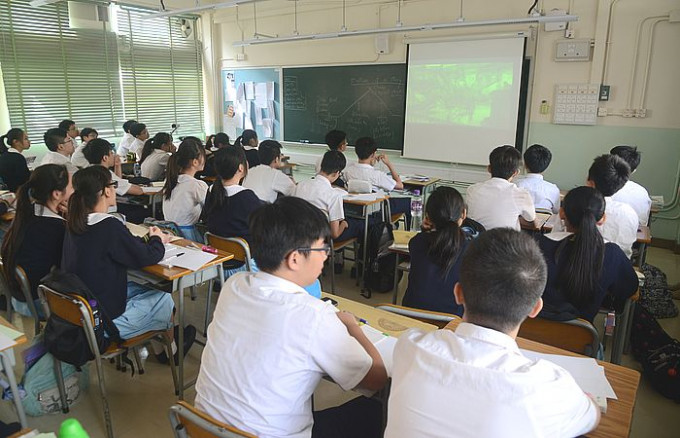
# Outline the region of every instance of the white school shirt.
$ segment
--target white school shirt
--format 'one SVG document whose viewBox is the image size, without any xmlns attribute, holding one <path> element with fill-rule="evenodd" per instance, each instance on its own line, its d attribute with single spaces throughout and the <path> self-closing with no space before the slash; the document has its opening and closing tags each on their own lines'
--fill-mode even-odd
<svg viewBox="0 0 680 438">
<path fill-rule="evenodd" d="M 77 147 L 71 157 L 71 163 L 79 168 L 89 167 L 87 166 L 91 165 L 84 155 L 83 151 L 87 143 L 83 143 Z"/>
<path fill-rule="evenodd" d="M 133 137 L 133 139 L 129 147 L 129 152 L 134 152 L 136 155 L 136 159 L 138 162 L 141 158 L 142 150 L 143 150 L 144 142 L 141 140 L 135 137 Z"/>
<path fill-rule="evenodd" d="M 153 181 L 158 181 L 163 179 L 166 170 L 167 164 L 171 154 L 165 151 L 158 149 L 154 149 L 149 156 L 147 156 L 141 165 L 141 176 L 148 178 Z"/>
<path fill-rule="evenodd" d="M 557 185 L 544 180 L 543 175 L 535 173 L 529 173 L 529 174 L 518 176 L 513 181 L 518 187 L 527 190 L 532 197 L 535 209 L 543 209 L 550 210 L 556 214 L 559 212 L 560 204 L 560 191 Z"/>
<path fill-rule="evenodd" d="M 118 181 L 118 186 L 116 189 L 116 193 L 118 196 L 122 196 L 126 195 L 132 185 L 127 179 L 117 176 L 113 170 L 109 169 L 111 174 L 112 181 Z"/>
<path fill-rule="evenodd" d="M 117 154 L 122 157 L 126 157 L 126 156 L 130 150 L 130 146 L 132 143 L 136 138 L 129 133 L 125 133 L 123 136 L 117 149 Z"/>
<path fill-rule="evenodd" d="M 250 273 L 242 272 L 234 275 L 227 280 L 219 296 L 213 320 L 208 329 L 208 339 L 202 355 L 200 369 L 196 385 L 196 407 L 212 417 L 262 438 L 310 438 L 313 424 L 311 397 L 322 376 L 327 375 L 345 390 L 353 389 L 361 382 L 372 366 L 372 359 L 356 339 L 349 335 L 345 326 L 336 315 L 337 310 L 330 304 L 312 297 L 298 285 L 265 272 Z"/>
<path fill-rule="evenodd" d="M 616 201 L 625 203 L 631 206 L 638 216 L 640 225 L 647 226 L 652 203 L 652 201 L 646 189 L 639 184 L 631 180 L 629 180 L 621 189 L 614 194 L 611 198 Z"/>
<path fill-rule="evenodd" d="M 468 207 L 467 216 L 483 225 L 487 230 L 495 228 L 506 227 L 520 230 L 519 216 L 530 222 L 535 219 L 535 209 L 531 195 L 525 190 L 518 187 L 513 183 L 501 178 L 494 177 L 486 181 L 474 184 L 467 189 L 466 200 Z"/>
<path fill-rule="evenodd" d="M 47 164 L 51 164 L 66 165 L 68 173 L 74 173 L 79 169 L 72 164 L 69 157 L 53 151 L 48 151 L 43 157 L 40 163 L 40 166 Z"/>
<path fill-rule="evenodd" d="M 617 244 L 629 258 L 632 256 L 632 245 L 636 242 L 639 219 L 637 214 L 633 208 L 629 205 L 615 200 L 610 197 L 605 197 L 606 204 L 605 209 L 606 218 L 604 224 L 598 226 L 599 230 L 606 242 L 611 242 Z"/>
<path fill-rule="evenodd" d="M 208 185 L 205 182 L 185 174 L 178 175 L 178 182 L 173 190 L 169 200 L 164 197 L 162 206 L 165 219 L 174 222 L 180 226 L 188 226 L 193 225 L 199 220 L 205 201 L 208 189 Z"/>
<path fill-rule="evenodd" d="M 325 176 L 317 175 L 312 178 L 298 183 L 295 190 L 294 195 L 295 196 L 306 200 L 327 214 L 330 222 L 344 219 L 343 196 L 341 191 L 333 188 L 329 180 Z"/>
<path fill-rule="evenodd" d="M 343 173 L 345 180 L 347 183 L 352 180 L 361 180 L 370 182 L 374 191 L 383 190 L 387 192 L 392 191 L 396 185 L 396 181 L 386 173 L 381 171 L 366 163 L 359 163 L 357 162 L 348 164 Z"/>
<path fill-rule="evenodd" d="M 253 190 L 258 197 L 263 201 L 272 203 L 276 200 L 279 193 L 285 196 L 291 196 L 295 189 L 295 184 L 292 179 L 279 170 L 264 164 L 260 164 L 248 170 L 248 174 L 243 182 L 243 187 Z"/>
<path fill-rule="evenodd" d="M 562 437 L 569 438 L 589 432 L 597 423 L 599 409 L 581 389 L 566 370 L 545 360 L 534 361 L 523 356 L 514 339 L 501 332 L 467 323 L 461 323 L 454 332 L 445 329 L 427 333 L 416 329 L 410 330 L 400 336 L 394 351 L 394 363 L 388 407 L 388 422 L 384 438 L 442 438 L 446 437 L 467 438 Z"/>
</svg>

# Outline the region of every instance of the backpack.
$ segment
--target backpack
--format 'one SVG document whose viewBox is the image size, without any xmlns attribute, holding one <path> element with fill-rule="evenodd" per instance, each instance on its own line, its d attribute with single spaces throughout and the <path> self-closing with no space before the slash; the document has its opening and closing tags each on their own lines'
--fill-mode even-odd
<svg viewBox="0 0 680 438">
<path fill-rule="evenodd" d="M 387 222 L 379 222 L 374 224 L 369 228 L 366 249 L 366 265 L 364 269 L 364 282 L 362 292 L 364 296 L 370 298 L 372 292 L 387 292 L 393 289 L 394 283 L 394 272 L 397 258 L 396 254 L 389 252 L 388 249 L 394 242 L 393 229 L 391 224 Z"/>
<path fill-rule="evenodd" d="M 48 317 L 44 332 L 44 342 L 48 352 L 61 361 L 79 367 L 94 359 L 95 355 L 90 348 L 84 329 L 53 314 Z M 85 284 L 74 274 L 55 268 L 41 280 L 42 284 L 56 291 L 77 295 L 89 300 L 96 300 L 96 298 Z M 102 305 L 98 303 L 100 318 L 95 318 L 94 330 L 97 344 L 100 353 L 104 352 L 112 342 L 121 341 L 118 329 L 109 317 Z"/>
</svg>

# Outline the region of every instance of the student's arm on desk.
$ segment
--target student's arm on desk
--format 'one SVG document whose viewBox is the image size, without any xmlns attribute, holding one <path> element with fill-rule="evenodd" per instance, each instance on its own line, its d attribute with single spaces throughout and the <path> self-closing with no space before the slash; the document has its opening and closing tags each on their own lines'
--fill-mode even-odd
<svg viewBox="0 0 680 438">
<path fill-rule="evenodd" d="M 144 191 L 143 190 L 140 186 L 133 184 L 131 184 L 126 194 L 129 195 L 133 195 L 137 196 L 140 195 L 144 195 Z"/>
<path fill-rule="evenodd" d="M 358 386 L 362 388 L 374 391 L 380 390 L 385 386 L 388 377 L 384 363 L 377 349 L 366 336 L 357 323 L 356 318 L 352 313 L 342 311 L 337 313 L 338 318 L 347 328 L 349 334 L 359 342 L 359 343 L 366 351 L 372 359 L 372 366 L 361 381 Z"/>
</svg>

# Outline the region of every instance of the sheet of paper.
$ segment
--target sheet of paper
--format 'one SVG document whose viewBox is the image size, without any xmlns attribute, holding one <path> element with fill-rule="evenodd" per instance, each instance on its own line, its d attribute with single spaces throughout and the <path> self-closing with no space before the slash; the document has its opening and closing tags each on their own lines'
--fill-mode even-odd
<svg viewBox="0 0 680 438">
<path fill-rule="evenodd" d="M 153 187 L 161 187 L 161 188 L 165 185 L 165 181 L 154 181 L 156 182 L 152 182 L 151 185 Z"/>
<path fill-rule="evenodd" d="M 18 338 L 23 335 L 23 333 L 19 331 L 9 327 L 2 325 L 0 325 L 0 334 L 2 334 L 13 340 L 17 339 Z"/>
<path fill-rule="evenodd" d="M 216 255 L 193 249 L 170 244 L 166 244 L 164 257 L 158 264 L 170 267 L 180 267 L 194 271 L 198 270 L 204 265 L 217 257 Z"/>
<path fill-rule="evenodd" d="M 235 100 L 240 102 L 245 100 L 245 87 L 244 83 L 240 83 L 237 88 L 236 94 L 236 98 Z"/>
<path fill-rule="evenodd" d="M 253 100 L 255 97 L 255 86 L 253 82 L 246 82 L 244 83 L 245 89 L 245 99 L 248 100 Z"/>
<path fill-rule="evenodd" d="M 152 194 L 159 193 L 161 190 L 162 192 L 162 186 L 160 187 L 152 186 L 150 187 L 144 186 L 143 185 L 142 190 L 145 194 Z"/>
<path fill-rule="evenodd" d="M 391 376 L 393 367 L 393 354 L 395 346 L 396 346 L 397 338 L 383 334 L 383 333 L 367 324 L 361 326 L 362 330 L 367 337 L 375 346 L 384 362 L 388 376 Z"/>
<path fill-rule="evenodd" d="M 263 132 L 264 136 L 264 137 L 271 138 L 273 137 L 273 123 L 272 119 L 262 119 Z"/>
<path fill-rule="evenodd" d="M 379 198 L 384 197 L 379 195 L 371 193 L 372 194 L 362 194 L 350 195 L 344 196 L 344 200 L 355 201 L 373 201 Z"/>
<path fill-rule="evenodd" d="M 266 97 L 268 101 L 272 101 L 275 100 L 274 89 L 275 91 L 275 85 L 273 81 L 268 81 L 270 82 L 266 82 L 266 92 L 267 97 Z"/>
<path fill-rule="evenodd" d="M 261 82 L 255 83 L 255 103 L 257 108 L 266 108 L 267 104 L 267 83 Z"/>
<path fill-rule="evenodd" d="M 135 224 L 128 222 L 126 222 L 126 226 L 131 233 L 132 234 L 137 237 L 143 237 L 148 234 L 148 228 L 141 225 Z"/>
<path fill-rule="evenodd" d="M 250 117 L 246 117 L 244 120 L 244 129 L 250 129 L 250 130 L 254 129 L 254 127 L 252 121 Z"/>
<path fill-rule="evenodd" d="M 418 233 L 417 231 L 393 230 L 394 242 L 395 245 L 404 245 L 408 246 L 409 241 Z"/>
<path fill-rule="evenodd" d="M 255 123 L 257 126 L 261 126 L 263 125 L 263 121 L 262 112 L 263 110 L 259 108 L 255 108 Z"/>
<path fill-rule="evenodd" d="M 228 83 L 227 87 L 226 88 L 226 99 L 229 101 L 233 101 L 237 100 L 237 92 L 236 88 L 233 83 Z"/>
<path fill-rule="evenodd" d="M 270 100 L 270 101 L 267 102 L 267 109 L 266 114 L 267 114 L 266 118 L 275 119 L 276 117 L 274 107 L 274 102 Z"/>
<path fill-rule="evenodd" d="M 582 390 L 594 396 L 602 396 L 613 399 L 617 399 L 616 395 L 605 375 L 603 367 L 599 365 L 595 359 L 591 358 L 547 354 L 521 349 L 522 353 L 528 358 L 535 360 L 542 359 L 553 363 L 563 368 L 569 372 Z"/>
<path fill-rule="evenodd" d="M 16 342 L 8 336 L 3 333 L 0 333 L 0 351 L 3 351 L 14 346 Z"/>
</svg>

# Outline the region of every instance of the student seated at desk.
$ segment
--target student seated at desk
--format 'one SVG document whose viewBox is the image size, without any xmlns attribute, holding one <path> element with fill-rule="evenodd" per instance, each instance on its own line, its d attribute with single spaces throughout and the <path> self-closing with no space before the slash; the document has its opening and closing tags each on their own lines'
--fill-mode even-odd
<svg viewBox="0 0 680 438">
<path fill-rule="evenodd" d="M 338 151 L 344 154 L 348 145 L 346 132 L 338 130 L 330 130 L 325 137 L 325 141 L 330 151 Z M 334 181 L 333 184 L 342 188 L 346 188 L 346 183 L 341 176 Z M 321 164 L 323 159 L 323 155 L 317 159 L 315 166 L 315 170 L 317 174 L 321 171 Z"/>
<path fill-rule="evenodd" d="M 36 169 L 26 183 L 22 185 L 17 193 L 16 208 L 16 216 L 6 234 L 2 244 L 1 254 L 4 265 L 3 271 L 7 281 L 14 291 L 20 291 L 20 287 L 14 274 L 17 266 L 21 266 L 26 274 L 36 309 L 41 314 L 42 307 L 38 298 L 37 289 L 41 279 L 49 273 L 52 267 L 61 265 L 63 240 L 66 227 L 64 216 L 67 210 L 68 201 L 73 191 L 70 174 L 64 165 L 47 164 Z M 17 312 L 23 315 L 32 316 L 23 296 L 15 295 L 12 299 L 12 305 Z"/>
<path fill-rule="evenodd" d="M 531 195 L 524 189 L 519 188 L 511 181 L 518 175 L 521 156 L 520 152 L 513 146 L 504 145 L 496 148 L 490 153 L 488 170 L 491 175 L 491 179 L 471 185 L 467 190 L 468 217 L 480 223 L 488 230 L 495 228 L 507 227 L 520 230 L 520 217 L 531 223 L 536 217 L 534 204 Z"/>
<path fill-rule="evenodd" d="M 214 152 L 227 147 L 231 146 L 229 136 L 226 134 L 221 132 L 216 134 L 215 134 L 208 137 L 205 148 L 206 152 L 206 159 L 203 171 L 199 173 L 199 178 L 204 178 L 208 177 L 213 178 L 217 175 L 214 166 Z"/>
<path fill-rule="evenodd" d="M 321 170 L 313 178 L 298 183 L 293 195 L 306 200 L 327 214 L 330 224 L 331 238 L 337 241 L 341 241 L 356 237 L 360 237 L 363 233 L 363 221 L 352 218 L 345 218 L 343 203 L 343 197 L 344 191 L 332 187 L 333 182 L 339 177 L 346 164 L 346 159 L 341 151 L 331 150 L 324 154 L 321 165 Z"/>
<path fill-rule="evenodd" d="M 547 169 L 551 162 L 552 156 L 551 152 L 545 147 L 538 144 L 534 144 L 527 149 L 523 155 L 525 167 L 527 174 L 518 176 L 513 180 L 517 186 L 528 191 L 532 197 L 535 209 L 542 209 L 555 213 L 559 213 L 560 199 L 560 190 L 556 185 L 544 180 L 542 173 Z"/>
<path fill-rule="evenodd" d="M 273 203 L 279 195 L 286 196 L 292 195 L 295 189 L 295 182 L 280 170 L 281 164 L 281 146 L 279 142 L 272 140 L 265 140 L 260 144 L 258 152 L 261 164 L 253 167 L 245 173 L 244 187 L 252 190 L 263 201 Z"/>
<path fill-rule="evenodd" d="M 28 181 L 31 173 L 28 167 L 26 159 L 21 153 L 30 148 L 30 141 L 26 133 L 22 130 L 18 128 L 12 128 L 4 135 L 0 137 L 0 177 L 2 181 L 11 192 L 16 192 L 21 185 Z"/>
<path fill-rule="evenodd" d="M 77 127 L 75 122 L 72 120 L 66 119 L 59 122 L 58 128 L 62 129 L 67 132 L 67 135 L 72 139 L 74 148 L 79 147 L 79 140 L 80 132 Z"/>
<path fill-rule="evenodd" d="M 593 400 L 581 390 L 571 375 L 560 367 L 544 360 L 533 361 L 522 355 L 515 340 L 520 326 L 527 317 L 535 317 L 542 308 L 541 294 L 546 282 L 546 266 L 538 246 L 530 236 L 507 228 L 489 230 L 471 242 L 462 259 L 460 278 L 454 289 L 455 300 L 464 307 L 463 322 L 453 331 L 446 329 L 429 332 L 411 330 L 401 335 L 394 350 L 392 382 L 388 406 L 388 423 L 384 437 L 389 438 L 421 438 L 450 437 L 465 438 L 573 437 L 587 433 L 596 427 L 600 418 L 600 410 Z"/>
<path fill-rule="evenodd" d="M 98 138 L 98 133 L 95 129 L 91 128 L 83 128 L 80 132 L 81 143 L 76 147 L 74 152 L 71 158 L 71 162 L 75 167 L 81 168 L 88 167 L 89 163 L 82 152 L 88 142 L 97 138 Z"/>
<path fill-rule="evenodd" d="M 582 318 L 592 322 L 608 296 L 613 298 L 614 307 L 621 310 L 626 299 L 635 293 L 638 288 L 638 278 L 629 259 L 615 243 L 606 243 L 597 228 L 609 219 L 605 212 L 605 199 L 599 191 L 590 187 L 578 187 L 570 191 L 565 197 L 559 215 L 565 223 L 567 231 L 541 235 L 539 243 L 548 266 L 548 278 L 543 298 L 545 304 L 540 316 L 548 319 L 563 320 Z"/>
<path fill-rule="evenodd" d="M 130 147 L 132 143 L 136 138 L 130 134 L 130 127 L 138 122 L 135 120 L 128 120 L 123 124 L 123 128 L 124 134 L 117 149 L 117 155 L 125 160 L 127 156 L 130 151 Z"/>
<path fill-rule="evenodd" d="M 242 133 L 235 141 L 234 145 L 244 147 L 245 152 L 248 163 L 248 167 L 252 168 L 268 161 L 262 161 L 258 151 L 258 145 L 259 143 L 257 134 L 255 130 L 245 129 Z"/>
<path fill-rule="evenodd" d="M 148 242 L 132 235 L 121 220 L 107 212 L 116 202 L 115 182 L 111 177 L 111 173 L 102 166 L 91 166 L 77 172 L 73 178 L 74 192 L 69 202 L 69 214 L 62 255 L 62 269 L 77 275 L 90 290 L 97 299 L 99 307 L 105 311 L 119 330 L 122 339 L 129 339 L 152 330 L 170 330 L 172 335 L 174 303 L 171 294 L 156 290 L 127 280 L 127 270 L 140 268 L 158 263 L 163 259 L 165 251 L 164 244 L 168 243 L 170 236 L 155 227 L 150 228 Z M 185 329 L 185 355 L 195 338 L 195 328 L 189 325 Z M 166 362 L 168 358 L 160 344 L 151 343 L 160 362 Z"/>
<path fill-rule="evenodd" d="M 165 177 L 166 170 L 171 154 L 176 151 L 172 137 L 169 133 L 159 132 L 154 137 L 147 140 L 146 141 L 142 150 L 141 157 L 139 162 L 141 166 L 141 176 L 149 179 L 152 181 L 162 181 Z"/>
<path fill-rule="evenodd" d="M 129 148 L 129 152 L 134 152 L 136 156 L 136 160 L 139 161 L 140 160 L 144 144 L 149 137 L 149 133 L 145 124 L 141 123 L 134 123 L 130 128 L 130 133 L 134 138 L 131 143 Z"/>
<path fill-rule="evenodd" d="M 45 132 L 43 138 L 48 150 L 41 160 L 40 165 L 51 164 L 58 164 L 67 166 L 68 171 L 72 173 L 78 170 L 77 167 L 72 164 L 70 160 L 74 150 L 74 143 L 72 138 L 68 135 L 66 131 L 60 128 L 52 128 Z"/>
<path fill-rule="evenodd" d="M 600 156 L 595 159 L 588 172 L 587 185 L 595 188 L 604 195 L 606 204 L 605 212 L 607 220 L 598 227 L 605 241 L 616 243 L 630 259 L 632 255 L 632 246 L 636 242 L 639 219 L 634 209 L 628 204 L 614 200 L 612 196 L 622 188 L 629 179 L 630 169 L 627 163 L 621 157 L 609 154 Z"/>
<path fill-rule="evenodd" d="M 190 138 L 182 141 L 177 151 L 170 158 L 167 169 L 167 175 L 163 191 L 163 213 L 165 220 L 175 222 L 185 238 L 197 242 L 203 242 L 204 239 L 196 229 L 195 224 L 199 221 L 205 202 L 209 186 L 205 182 L 195 178 L 196 173 L 201 171 L 204 167 L 205 159 L 205 151 L 201 143 L 196 139 Z"/>
<path fill-rule="evenodd" d="M 422 232 L 414 236 L 409 242 L 409 252 L 411 263 L 408 278 L 408 285 L 402 303 L 403 305 L 420 309 L 462 315 L 464 310 L 455 300 L 452 293 L 454 286 L 459 280 L 460 262 L 471 237 L 460 228 L 466 216 L 465 204 L 459 192 L 455 188 L 440 186 L 429 196 L 425 210 L 426 214 Z"/>
<path fill-rule="evenodd" d="M 629 179 L 622 188 L 612 195 L 612 199 L 616 201 L 625 203 L 631 206 L 635 211 L 638 216 L 640 226 L 647 226 L 648 224 L 652 202 L 648 192 L 643 186 Z M 637 151 L 637 147 L 622 145 L 613 148 L 609 151 L 613 155 L 617 155 L 627 162 L 631 170 L 631 176 L 637 169 L 641 160 L 641 153 Z"/>
<path fill-rule="evenodd" d="M 213 320 L 209 328 L 196 387 L 196 406 L 214 418 L 261 437 L 324 437 L 381 437 L 381 404 L 361 396 L 341 406 L 313 413 L 311 396 L 323 376 L 328 376 L 346 391 L 358 387 L 376 391 L 385 385 L 387 377 L 382 358 L 357 324 L 354 315 L 336 310 L 330 303 L 312 298 L 302 287 L 312 283 L 320 274 L 330 249 L 325 242 L 329 234 L 328 221 L 321 211 L 306 201 L 295 197 L 285 197 L 262 207 L 252 215 L 250 222 L 253 255 L 262 272 L 255 273 L 237 273 L 226 282 L 219 296 Z"/>
</svg>

